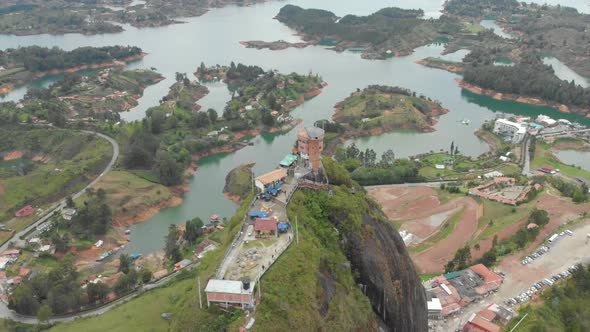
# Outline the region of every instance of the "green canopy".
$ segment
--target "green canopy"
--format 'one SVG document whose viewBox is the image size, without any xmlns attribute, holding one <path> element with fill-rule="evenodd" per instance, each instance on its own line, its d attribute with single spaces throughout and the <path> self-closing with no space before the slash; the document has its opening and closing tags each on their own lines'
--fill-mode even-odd
<svg viewBox="0 0 590 332">
<path fill-rule="evenodd" d="M 293 154 L 288 154 L 288 155 L 284 157 L 282 161 L 280 163 L 281 166 L 285 167 L 289 167 L 297 160 L 297 156 Z"/>
</svg>

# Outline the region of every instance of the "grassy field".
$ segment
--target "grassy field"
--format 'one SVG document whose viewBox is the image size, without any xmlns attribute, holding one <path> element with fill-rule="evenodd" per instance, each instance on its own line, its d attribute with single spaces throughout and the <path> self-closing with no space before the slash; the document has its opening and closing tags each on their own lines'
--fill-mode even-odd
<svg viewBox="0 0 590 332">
<path fill-rule="evenodd" d="M 433 236 L 420 245 L 408 248 L 410 253 L 418 253 L 428 249 L 440 241 L 444 239 L 453 232 L 465 209 L 461 209 L 445 221 L 440 227 L 437 233 Z"/>
<path fill-rule="evenodd" d="M 45 162 L 33 162 L 30 168 L 24 172 L 20 172 L 16 169 L 4 170 L 0 179 L 0 186 L 3 190 L 0 195 L 0 211 L 3 221 L 12 218 L 13 212 L 26 204 L 42 207 L 47 204 L 58 200 L 81 189 L 106 166 L 112 154 L 112 145 L 105 140 L 68 130 L 61 130 L 33 129 L 26 131 L 9 129 L 0 131 L 0 139 L 4 139 L 0 146 L 0 151 L 10 151 L 19 150 L 24 153 L 23 159 L 29 159 L 35 156 L 44 157 Z"/>
<path fill-rule="evenodd" d="M 567 165 L 561 162 L 555 157 L 551 151 L 551 145 L 543 142 L 537 142 L 535 151 L 535 155 L 531 163 L 532 169 L 537 169 L 544 165 L 549 165 L 559 169 L 561 173 L 571 177 L 581 176 L 590 179 L 590 171 L 585 170 L 577 167 L 578 166 Z"/>
<path fill-rule="evenodd" d="M 144 179 L 130 172 L 116 170 L 118 171 L 112 171 L 108 174 L 96 185 L 96 189 L 103 188 L 107 194 L 107 202 L 116 216 L 125 215 L 133 215 L 141 210 L 172 198 L 172 194 L 169 188 L 160 184 L 154 183 Z"/>
<path fill-rule="evenodd" d="M 515 207 L 485 199 L 481 199 L 484 207 L 484 215 L 478 220 L 478 229 L 486 229 L 472 242 L 476 243 L 483 239 L 485 239 L 508 227 L 529 215 L 534 208 L 534 204 L 530 203 L 525 204 Z"/>
<path fill-rule="evenodd" d="M 485 30 L 485 28 L 479 24 L 474 24 L 465 22 L 464 25 L 463 29 L 467 32 L 476 34 Z"/>
</svg>

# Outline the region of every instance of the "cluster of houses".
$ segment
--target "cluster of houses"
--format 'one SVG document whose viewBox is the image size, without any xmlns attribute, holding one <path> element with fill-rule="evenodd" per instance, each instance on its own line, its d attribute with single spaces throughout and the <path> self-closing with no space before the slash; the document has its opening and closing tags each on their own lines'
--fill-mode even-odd
<svg viewBox="0 0 590 332">
<path fill-rule="evenodd" d="M 428 314 L 430 319 L 443 319 L 455 313 L 459 312 L 462 308 L 483 298 L 494 292 L 500 287 L 503 282 L 503 277 L 492 271 L 482 264 L 478 264 L 463 270 L 447 273 L 436 277 L 431 281 L 430 288 L 426 288 L 429 299 L 428 304 Z"/>
<path fill-rule="evenodd" d="M 531 119 L 530 117 L 520 116 L 515 117 L 513 121 L 506 119 L 497 119 L 494 125 L 493 133 L 494 133 L 504 137 L 506 141 L 510 141 L 515 144 L 521 143 L 527 133 L 534 136 L 539 135 L 547 135 L 564 133 L 585 128 L 579 124 L 575 124 L 565 119 L 555 120 L 545 115 L 539 115 L 535 120 Z"/>
</svg>

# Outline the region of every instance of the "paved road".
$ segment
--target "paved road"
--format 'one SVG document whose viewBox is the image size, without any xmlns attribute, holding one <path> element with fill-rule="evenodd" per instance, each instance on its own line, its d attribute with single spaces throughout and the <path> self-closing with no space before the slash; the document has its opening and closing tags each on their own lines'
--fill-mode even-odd
<svg viewBox="0 0 590 332">
<path fill-rule="evenodd" d="M 458 180 L 457 181 L 453 180 L 446 180 L 444 181 L 423 182 L 419 183 L 410 183 L 392 184 L 382 185 L 364 186 L 364 189 L 368 190 L 373 189 L 385 188 L 398 187 L 420 187 L 424 186 L 433 187 L 438 187 L 442 184 L 456 183 Z"/>
<path fill-rule="evenodd" d="M 70 322 L 80 318 L 95 316 L 101 315 L 112 309 L 137 297 L 145 292 L 161 286 L 165 284 L 177 275 L 180 271 L 171 274 L 153 283 L 143 285 L 141 288 L 128 295 L 113 301 L 103 306 L 76 314 L 56 317 L 49 320 L 50 324 L 61 322 Z M 8 318 L 22 323 L 33 324 L 38 324 L 39 322 L 36 317 L 19 314 L 7 308 L 7 307 L 4 303 L 0 301 L 0 318 Z M 190 270 L 199 266 L 200 262 L 199 263 L 188 265 L 185 269 Z"/>
<path fill-rule="evenodd" d="M 94 185 L 106 174 L 112 169 L 119 155 L 119 151 L 120 151 L 118 143 L 112 138 L 103 134 L 90 131 L 82 130 L 82 132 L 92 135 L 96 135 L 110 142 L 113 147 L 113 154 L 111 159 L 109 163 L 100 175 L 91 182 L 81 190 L 72 196 L 73 199 L 80 197 L 86 190 Z M 15 234 L 12 238 L 19 238 L 32 230 L 49 219 L 53 216 L 55 212 L 65 207 L 65 199 L 61 201 L 52 205 L 48 210 L 49 212 L 42 217 L 31 225 L 23 230 Z M 0 247 L 0 251 L 3 251 L 7 249 L 9 244 L 12 241 L 7 241 Z"/>
<path fill-rule="evenodd" d="M 86 190 L 94 185 L 105 175 L 110 171 L 111 171 L 119 155 L 120 150 L 117 142 L 112 138 L 103 134 L 91 131 L 82 130 L 82 132 L 92 135 L 96 135 L 110 142 L 113 148 L 113 154 L 111 160 L 101 174 L 100 174 L 91 182 L 81 190 L 72 196 L 73 199 L 80 197 Z M 28 227 L 14 235 L 13 238 L 18 238 L 26 234 L 51 218 L 55 212 L 65 207 L 65 199 L 50 207 L 45 215 Z M 36 318 L 28 316 L 24 316 L 16 313 L 8 308 L 6 304 L 2 301 L 0 301 L 0 318 L 9 318 L 13 320 L 28 323 L 38 323 Z M 115 300 L 112 305 L 110 304 L 94 311 L 70 317 L 57 318 L 51 322 L 64 321 L 72 320 L 77 317 L 83 317 L 89 315 L 93 315 L 100 314 L 108 310 L 117 304 Z M 6 250 L 12 241 L 8 241 L 1 246 L 0 247 L 0 251 Z M 161 281 L 169 279 L 163 278 Z M 143 286 L 148 287 L 149 285 Z"/>
</svg>

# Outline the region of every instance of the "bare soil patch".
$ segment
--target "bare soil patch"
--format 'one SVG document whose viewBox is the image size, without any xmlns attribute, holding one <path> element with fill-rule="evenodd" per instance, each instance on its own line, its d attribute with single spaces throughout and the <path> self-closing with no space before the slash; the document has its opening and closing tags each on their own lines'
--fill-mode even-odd
<svg viewBox="0 0 590 332">
<path fill-rule="evenodd" d="M 7 152 L 6 152 L 3 157 L 3 159 L 7 161 L 11 160 L 15 160 L 20 159 L 23 157 L 24 153 L 24 151 L 20 150 L 15 150 Z"/>
</svg>

